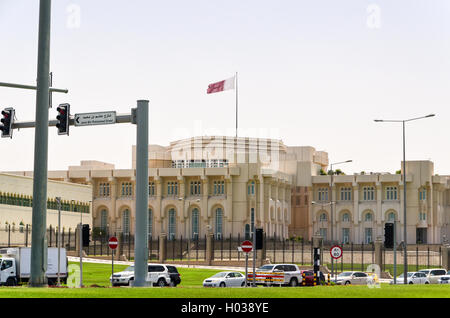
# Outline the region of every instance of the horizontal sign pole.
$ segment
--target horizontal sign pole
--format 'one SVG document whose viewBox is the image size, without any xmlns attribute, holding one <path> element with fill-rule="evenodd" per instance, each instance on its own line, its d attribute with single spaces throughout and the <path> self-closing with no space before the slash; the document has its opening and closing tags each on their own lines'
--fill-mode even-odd
<svg viewBox="0 0 450 318">
<path fill-rule="evenodd" d="M 34 128 L 35 128 L 35 121 L 23 121 L 21 122 L 14 122 L 12 126 L 12 129 Z M 132 115 L 130 114 L 119 114 L 121 115 L 116 115 L 116 119 L 115 123 L 131 123 L 132 121 Z M 58 122 L 58 120 L 54 119 L 56 120 L 49 120 L 49 127 L 55 127 Z M 74 116 L 70 116 L 72 117 L 69 119 L 69 123 L 70 127 L 75 125 Z"/>
<path fill-rule="evenodd" d="M 18 88 L 23 89 L 36 90 L 37 88 L 36 86 L 20 84 L 10 83 L 0 82 L 0 87 Z M 49 88 L 50 92 L 68 93 L 68 89 L 64 89 L 54 88 L 50 87 L 52 88 Z"/>
</svg>

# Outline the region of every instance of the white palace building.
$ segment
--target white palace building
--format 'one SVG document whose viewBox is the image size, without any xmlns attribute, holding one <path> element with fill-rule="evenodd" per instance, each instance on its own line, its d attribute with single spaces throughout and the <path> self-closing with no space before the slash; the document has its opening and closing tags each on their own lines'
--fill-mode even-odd
<svg viewBox="0 0 450 318">
<path fill-rule="evenodd" d="M 202 237 L 211 229 L 217 238 L 242 237 L 249 235 L 254 226 L 263 228 L 268 236 L 284 239 L 294 236 L 310 240 L 313 234 L 319 233 L 327 240 L 343 242 L 368 243 L 383 235 L 385 222 L 394 222 L 403 227 L 404 183 L 400 174 L 378 173 L 347 175 L 320 175 L 321 170 L 328 171 L 328 154 L 310 147 L 287 147 L 281 140 L 254 138 L 213 136 L 209 137 L 195 137 L 173 142 L 167 147 L 149 144 L 149 231 L 154 238 L 164 232 L 170 238 Z M 132 148 L 133 166 L 129 169 L 115 169 L 113 164 L 94 161 L 82 161 L 80 166 L 72 166 L 66 171 L 49 171 L 49 179 L 91 185 L 93 226 L 115 232 L 134 233 L 135 221 L 135 147 Z M 408 243 L 440 244 L 450 236 L 450 177 L 434 175 L 432 161 L 407 161 L 406 167 Z M 31 176 L 32 172 L 11 172 L 18 175 Z M 398 242 L 403 240 L 403 231 L 397 231 Z"/>
</svg>

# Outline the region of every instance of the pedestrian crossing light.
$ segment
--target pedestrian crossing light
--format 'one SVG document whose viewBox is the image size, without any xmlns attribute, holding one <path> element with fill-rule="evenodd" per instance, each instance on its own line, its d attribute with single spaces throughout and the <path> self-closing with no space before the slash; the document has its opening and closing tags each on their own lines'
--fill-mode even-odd
<svg viewBox="0 0 450 318">
<path fill-rule="evenodd" d="M 12 108 L 7 108 L 3 110 L 2 109 L 1 115 L 2 113 L 1 124 L 0 123 L 1 137 L 3 138 L 12 138 L 12 135 L 13 131 L 12 127 L 14 120 L 15 110 Z"/>
<path fill-rule="evenodd" d="M 57 108 L 57 110 L 58 114 L 56 118 L 58 122 L 57 122 L 56 126 L 58 130 L 58 135 L 69 135 L 69 129 L 70 109 L 70 105 L 68 104 L 60 104 Z"/>
</svg>

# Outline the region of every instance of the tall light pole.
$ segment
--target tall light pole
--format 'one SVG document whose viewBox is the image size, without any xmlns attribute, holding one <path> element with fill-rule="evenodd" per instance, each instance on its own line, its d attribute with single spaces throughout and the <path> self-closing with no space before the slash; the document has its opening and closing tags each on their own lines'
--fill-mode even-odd
<svg viewBox="0 0 450 318">
<path fill-rule="evenodd" d="M 330 184 L 331 182 L 330 189 L 331 187 L 330 196 L 330 206 L 331 226 L 331 242 L 334 243 L 334 217 L 332 200 L 334 199 L 332 198 L 333 192 L 333 177 L 334 173 L 333 169 L 333 165 L 343 164 L 344 163 L 349 163 L 353 161 L 351 160 L 347 160 L 345 161 L 339 162 L 330 164 L 331 180 Z"/>
<path fill-rule="evenodd" d="M 404 244 L 404 273 L 403 271 L 404 279 L 404 284 L 407 284 L 408 263 L 407 258 L 407 215 L 406 184 L 406 174 L 405 141 L 405 123 L 408 122 L 421 119 L 433 117 L 436 115 L 434 114 L 428 114 L 430 115 L 403 120 L 385 120 L 377 119 L 373 121 L 378 122 L 389 122 L 402 123 L 403 135 L 403 192 L 404 206 L 403 208 L 404 236 L 403 240 Z M 394 240 L 395 238 L 395 226 L 394 224 Z M 396 268 L 396 264 L 394 264 L 394 268 Z M 394 245 L 395 247 L 395 242 Z"/>
</svg>

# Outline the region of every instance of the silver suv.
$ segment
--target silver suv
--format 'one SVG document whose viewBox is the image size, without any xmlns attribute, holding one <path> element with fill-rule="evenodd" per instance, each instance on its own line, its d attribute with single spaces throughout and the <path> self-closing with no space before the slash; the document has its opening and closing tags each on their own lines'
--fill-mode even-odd
<svg viewBox="0 0 450 318">
<path fill-rule="evenodd" d="M 171 265 L 155 264 L 148 264 L 148 272 L 147 281 L 153 284 L 153 286 L 157 286 L 162 287 L 167 286 L 171 286 L 175 287 L 177 285 L 181 282 L 181 278 L 178 272 L 176 267 Z M 113 274 L 110 279 L 112 286 L 119 286 L 121 285 L 130 286 L 134 278 L 134 266 L 128 266 L 124 271 Z"/>
</svg>

